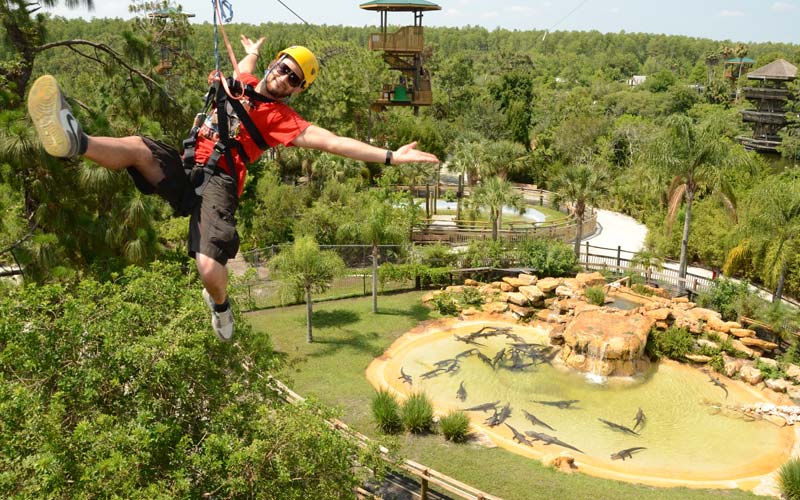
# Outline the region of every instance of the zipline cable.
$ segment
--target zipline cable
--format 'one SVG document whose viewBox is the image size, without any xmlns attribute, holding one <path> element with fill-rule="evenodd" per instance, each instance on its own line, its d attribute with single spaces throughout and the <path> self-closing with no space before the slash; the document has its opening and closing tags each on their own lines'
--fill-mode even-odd
<svg viewBox="0 0 800 500">
<path fill-rule="evenodd" d="M 308 26 L 310 24 L 306 21 L 289 7 L 281 0 L 275 0 L 279 3 L 304 23 Z"/>
<path fill-rule="evenodd" d="M 589 0 L 582 0 L 579 4 L 570 11 L 557 22 L 548 29 L 546 29 L 542 39 L 543 42 L 548 33 L 555 28 L 570 16 L 584 5 Z"/>
</svg>

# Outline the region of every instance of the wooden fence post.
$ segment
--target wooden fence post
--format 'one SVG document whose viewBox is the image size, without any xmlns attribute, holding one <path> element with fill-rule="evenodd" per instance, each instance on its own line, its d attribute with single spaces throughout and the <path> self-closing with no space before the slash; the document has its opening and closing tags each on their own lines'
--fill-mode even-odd
<svg viewBox="0 0 800 500">
<path fill-rule="evenodd" d="M 616 267 L 616 272 L 622 275 L 621 270 L 621 246 L 618 246 L 617 252 Z"/>
<path fill-rule="evenodd" d="M 427 469 L 423 471 L 422 476 L 420 476 L 421 480 L 421 484 L 420 495 L 421 500 L 427 500 L 428 496 L 428 481 L 426 477 L 430 474 Z"/>
</svg>

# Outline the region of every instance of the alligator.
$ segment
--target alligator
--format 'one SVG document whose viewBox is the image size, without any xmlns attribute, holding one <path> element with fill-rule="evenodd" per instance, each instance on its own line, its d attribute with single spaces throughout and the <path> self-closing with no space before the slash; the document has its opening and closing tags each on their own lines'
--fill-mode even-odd
<svg viewBox="0 0 800 500">
<path fill-rule="evenodd" d="M 709 378 L 712 383 L 716 386 L 721 388 L 725 393 L 725 396 L 727 400 L 728 394 L 728 390 L 725 384 L 717 377 L 711 376 L 713 375 L 709 374 Z"/>
<path fill-rule="evenodd" d="M 413 385 L 412 382 L 412 377 L 404 372 L 403 367 L 401 367 L 400 373 L 400 377 L 398 377 L 398 379 L 402 379 L 404 383 L 408 383 L 409 385 Z"/>
<path fill-rule="evenodd" d="M 618 430 L 625 433 L 632 435 L 639 436 L 639 434 L 635 431 L 626 426 L 605 420 L 601 418 L 597 419 L 606 425 L 613 430 Z"/>
<path fill-rule="evenodd" d="M 526 437 L 526 436 L 518 431 L 513 427 L 506 423 L 503 424 L 510 429 L 513 434 L 513 440 L 517 441 L 518 443 L 523 444 L 528 446 L 532 446 L 532 444 Z"/>
<path fill-rule="evenodd" d="M 538 403 L 544 405 L 556 407 L 560 409 L 571 409 L 571 405 L 576 404 L 574 403 L 579 403 L 579 400 L 572 400 L 552 401 L 548 401 L 532 400 L 532 402 Z"/>
<path fill-rule="evenodd" d="M 467 397 L 467 393 L 462 380 L 457 391 L 456 397 L 461 401 L 465 401 Z"/>
<path fill-rule="evenodd" d="M 525 431 L 525 435 L 531 437 L 537 441 L 542 441 L 546 445 L 554 444 L 560 446 L 570 449 L 574 450 L 580 453 L 584 453 L 579 449 L 560 440 L 554 436 L 550 436 L 546 434 L 533 431 Z"/>
<path fill-rule="evenodd" d="M 523 409 L 523 413 L 528 420 L 534 425 L 539 425 L 547 428 L 554 431 L 555 429 L 550 426 L 536 417 L 536 416 L 530 413 Z"/>
<path fill-rule="evenodd" d="M 453 336 L 459 341 L 469 344 L 481 346 L 485 346 L 486 345 L 475 341 L 467 336 L 468 337 L 460 336 L 456 334 L 456 335 Z"/>
<path fill-rule="evenodd" d="M 631 447 L 633 448 L 624 449 L 610 455 L 612 460 L 617 460 L 622 459 L 623 461 L 627 458 L 632 458 L 632 453 L 636 451 L 647 449 L 644 447 Z"/>
<path fill-rule="evenodd" d="M 463 411 L 480 411 L 485 412 L 489 410 L 495 410 L 500 401 L 499 400 L 492 403 L 486 403 L 471 407 L 463 409 Z"/>
<path fill-rule="evenodd" d="M 632 429 L 636 431 L 637 427 L 643 427 L 644 423 L 645 423 L 646 417 L 642 409 L 640 408 L 639 408 L 636 414 L 635 419 L 635 424 Z"/>
<path fill-rule="evenodd" d="M 503 359 L 505 355 L 506 350 L 503 348 L 495 354 L 495 355 L 491 360 L 491 364 L 496 368 Z"/>
</svg>

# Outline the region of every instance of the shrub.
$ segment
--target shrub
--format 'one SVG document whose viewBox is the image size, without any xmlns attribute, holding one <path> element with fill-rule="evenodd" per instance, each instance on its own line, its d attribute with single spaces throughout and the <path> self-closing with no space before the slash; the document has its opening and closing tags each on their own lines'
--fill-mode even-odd
<svg viewBox="0 0 800 500">
<path fill-rule="evenodd" d="M 401 408 L 401 416 L 403 425 L 407 431 L 414 433 L 422 433 L 430 431 L 433 423 L 433 407 L 431 401 L 424 393 L 420 392 L 411 395 L 403 404 Z"/>
<path fill-rule="evenodd" d="M 439 313 L 444 316 L 454 316 L 458 314 L 460 309 L 455 297 L 451 292 L 443 292 L 436 295 L 432 300 L 433 305 L 434 305 Z"/>
<path fill-rule="evenodd" d="M 641 283 L 637 283 L 632 286 L 632 289 L 635 293 L 646 296 L 651 296 L 655 295 L 655 291 Z"/>
<path fill-rule="evenodd" d="M 605 293 L 601 287 L 589 287 L 585 289 L 585 294 L 590 303 L 595 305 L 602 306 L 605 302 Z"/>
<path fill-rule="evenodd" d="M 389 434 L 399 432 L 402 428 L 402 422 L 400 416 L 400 406 L 389 391 L 381 389 L 380 391 L 376 392 L 372 399 L 371 406 L 372 413 L 378 428 L 383 432 Z"/>
<path fill-rule="evenodd" d="M 464 287 L 463 291 L 459 295 L 459 301 L 462 305 L 477 306 L 481 306 L 484 302 L 483 297 L 477 288 L 472 287 L 468 286 L 469 287 Z"/>
<path fill-rule="evenodd" d="M 737 317 L 736 300 L 741 298 L 750 294 L 749 288 L 746 282 L 738 282 L 722 278 L 714 281 L 712 287 L 706 292 L 699 295 L 697 302 L 702 307 L 711 308 L 721 313 L 722 317 L 727 321 L 735 320 Z"/>
<path fill-rule="evenodd" d="M 765 379 L 776 379 L 785 377 L 786 375 L 785 371 L 779 365 L 775 366 L 765 363 L 759 360 L 756 365 L 756 366 L 761 372 L 764 375 Z"/>
<path fill-rule="evenodd" d="M 469 433 L 469 427 L 470 421 L 468 415 L 462 411 L 453 411 L 441 419 L 439 424 L 441 432 L 447 440 L 458 443 L 466 440 Z"/>
<path fill-rule="evenodd" d="M 792 458 L 781 466 L 778 477 L 778 482 L 783 496 L 789 500 L 800 500 L 800 459 L 796 458 Z"/>
<path fill-rule="evenodd" d="M 554 277 L 563 276 L 574 272 L 576 264 L 576 257 L 572 246 L 559 241 L 549 240 L 533 240 L 520 243 L 518 247 L 520 265 L 535 268 L 542 276 L 552 276 Z"/>
<path fill-rule="evenodd" d="M 507 251 L 505 244 L 502 240 L 476 240 L 470 242 L 466 251 L 461 254 L 461 258 L 460 267 L 470 268 L 473 267 L 504 267 L 509 263 L 509 259 L 506 255 Z"/>
<path fill-rule="evenodd" d="M 694 343 L 693 337 L 686 329 L 682 328 L 671 327 L 662 332 L 655 329 L 651 330 L 646 347 L 646 351 L 652 359 L 658 359 L 663 356 L 673 359 L 680 360 L 690 351 Z"/>
<path fill-rule="evenodd" d="M 709 366 L 718 373 L 722 373 L 724 370 L 724 360 L 721 352 L 716 353 L 718 354 L 713 355 L 711 361 L 709 362 Z"/>
<path fill-rule="evenodd" d="M 436 243 L 437 244 L 427 245 L 420 248 L 422 263 L 428 266 L 435 267 L 444 267 L 451 266 L 456 261 L 457 255 L 453 253 L 452 248 L 446 244 Z"/>
</svg>

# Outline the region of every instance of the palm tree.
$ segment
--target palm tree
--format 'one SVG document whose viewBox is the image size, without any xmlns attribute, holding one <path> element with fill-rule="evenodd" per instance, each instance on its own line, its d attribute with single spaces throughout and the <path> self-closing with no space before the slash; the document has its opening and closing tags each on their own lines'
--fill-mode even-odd
<svg viewBox="0 0 800 500">
<path fill-rule="evenodd" d="M 477 138 L 471 141 L 469 137 L 465 137 L 455 143 L 455 147 L 449 167 L 453 171 L 459 174 L 459 181 L 456 220 L 461 220 L 462 216 L 462 209 L 464 177 L 466 176 L 470 185 L 474 185 L 483 158 L 485 154 L 485 142 Z"/>
<path fill-rule="evenodd" d="M 500 140 L 487 143 L 485 150 L 485 154 L 481 163 L 480 172 L 482 178 L 490 176 L 499 176 L 504 179 L 508 178 L 509 173 L 519 169 L 527 155 L 525 146 L 516 142 L 505 140 Z"/>
<path fill-rule="evenodd" d="M 489 177 L 481 181 L 481 185 L 476 189 L 473 195 L 476 203 L 480 206 L 488 208 L 489 212 L 489 216 L 492 226 L 492 239 L 497 241 L 502 211 L 503 206 L 511 206 L 520 211 L 520 214 L 524 213 L 525 207 L 525 201 L 522 195 L 514 190 L 511 184 L 506 180 L 499 177 Z"/>
<path fill-rule="evenodd" d="M 680 291 L 684 291 L 688 262 L 688 246 L 693 202 L 699 189 L 716 190 L 722 197 L 723 203 L 735 219 L 735 199 L 730 188 L 724 180 L 723 175 L 725 167 L 749 165 L 750 161 L 743 149 L 734 145 L 723 134 L 722 124 L 715 118 L 696 126 L 688 116 L 674 115 L 667 119 L 665 134 L 655 143 L 651 153 L 655 164 L 662 166 L 672 179 L 668 194 L 666 229 L 670 232 L 681 205 L 685 203 L 684 225 L 682 234 L 679 269 Z"/>
<path fill-rule="evenodd" d="M 582 224 L 587 207 L 594 205 L 605 192 L 606 186 L 606 177 L 603 171 L 594 166 L 586 164 L 569 165 L 550 185 L 551 191 L 556 193 L 554 200 L 558 203 L 565 201 L 572 203 L 573 211 L 576 221 L 576 237 L 574 243 L 574 251 L 578 261 L 580 254 L 580 245 L 583 235 L 583 229 Z"/>
<path fill-rule="evenodd" d="M 283 250 L 269 262 L 269 267 L 275 278 L 282 282 L 281 291 L 282 299 L 290 298 L 294 300 L 298 300 L 305 295 L 307 318 L 307 342 L 313 342 L 312 325 L 312 293 L 318 293 L 327 290 L 335 277 L 341 275 L 346 265 L 339 255 L 332 251 L 322 251 L 312 236 L 301 236 L 289 247 Z"/>
<path fill-rule="evenodd" d="M 377 314 L 378 269 L 379 251 L 379 245 L 403 242 L 409 231 L 407 226 L 408 218 L 402 216 L 399 209 L 394 207 L 388 199 L 381 199 L 378 195 L 374 195 L 364 204 L 363 208 L 353 221 L 343 224 L 340 229 L 341 233 L 355 233 L 358 239 L 371 245 L 372 269 L 372 312 Z"/>
<path fill-rule="evenodd" d="M 750 192 L 740 226 L 741 242 L 729 252 L 724 269 L 727 275 L 739 266 L 746 257 L 750 257 L 760 266 L 760 273 L 768 286 L 776 286 L 772 302 L 777 303 L 781 301 L 789 265 L 800 250 L 800 181 L 785 174 L 766 178 Z"/>
</svg>

